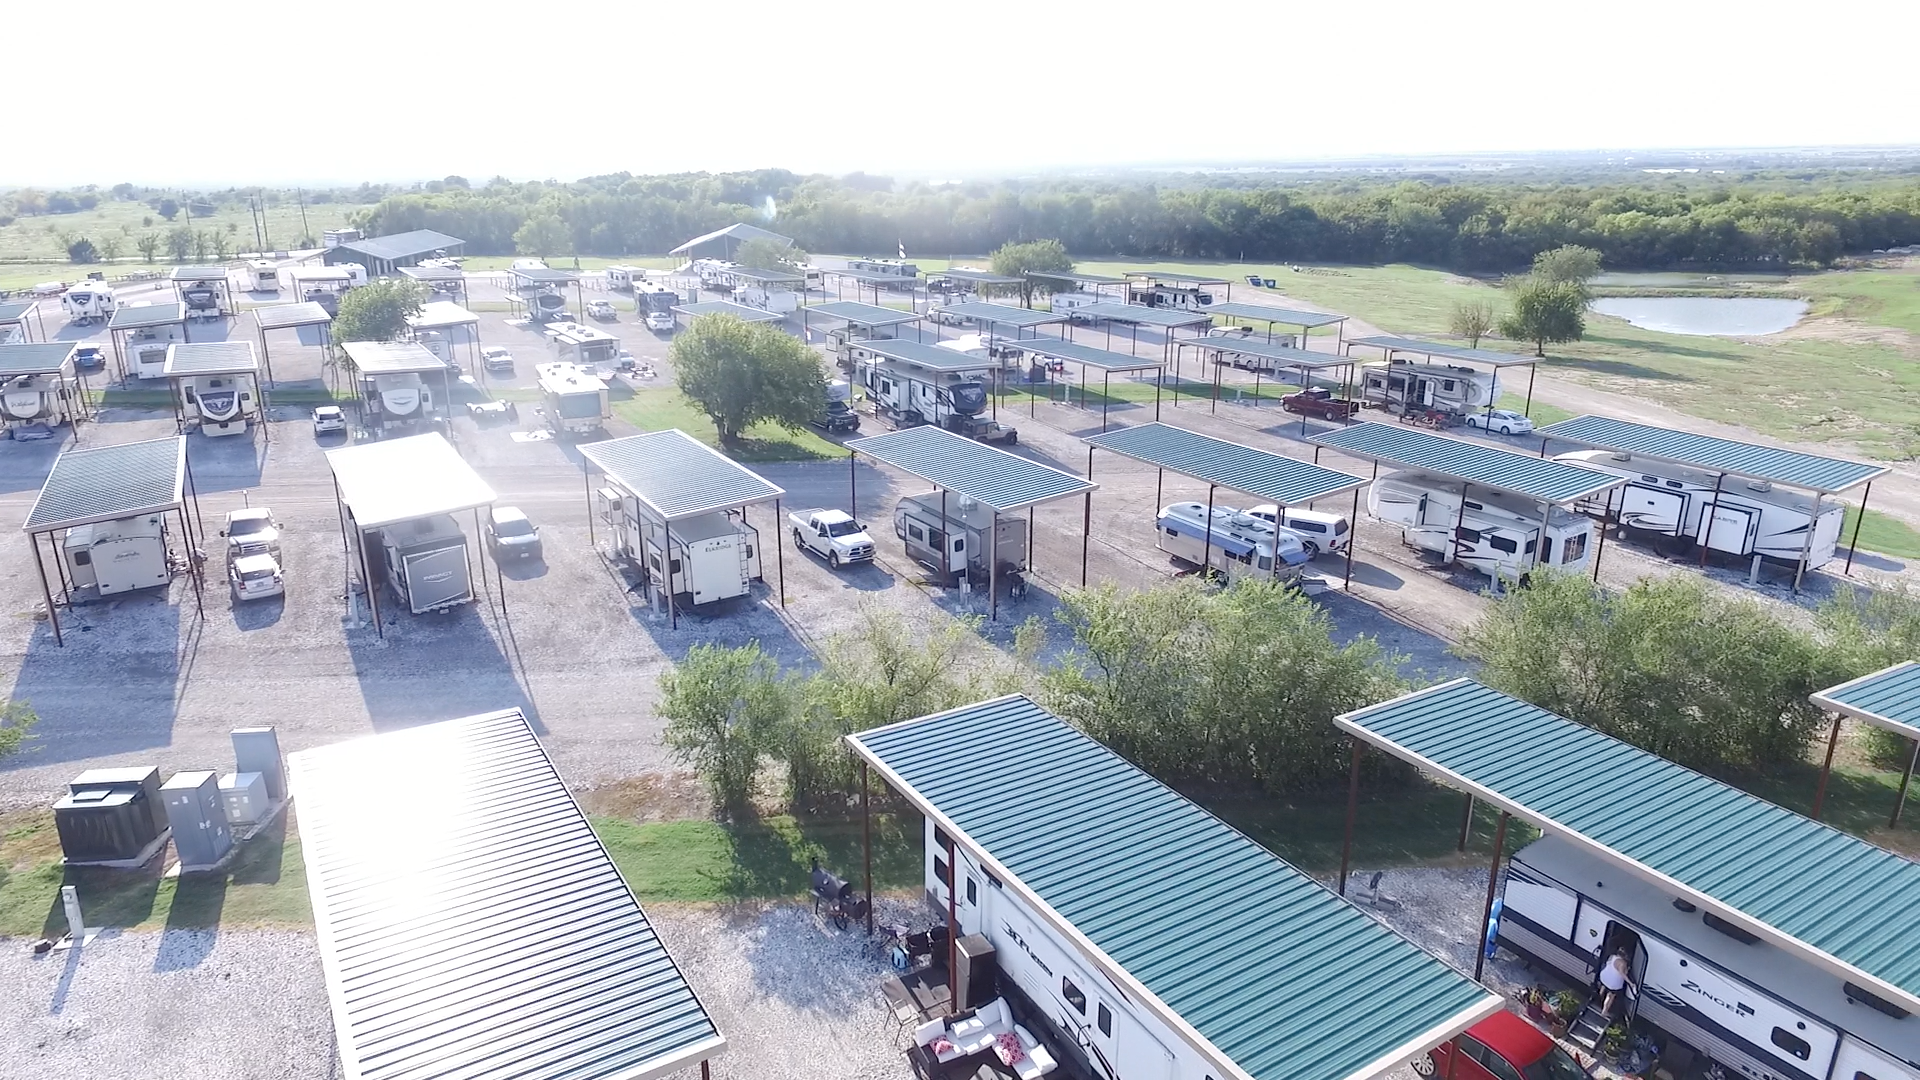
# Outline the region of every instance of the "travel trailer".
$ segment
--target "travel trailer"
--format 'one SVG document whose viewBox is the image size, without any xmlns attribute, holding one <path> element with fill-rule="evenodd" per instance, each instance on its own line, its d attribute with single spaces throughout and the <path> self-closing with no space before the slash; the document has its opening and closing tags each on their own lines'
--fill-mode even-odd
<svg viewBox="0 0 1920 1080">
<path fill-rule="evenodd" d="M 1017 515 L 996 517 L 991 510 L 969 498 L 947 493 L 943 506 L 942 494 L 938 492 L 902 496 L 894 511 L 894 531 L 903 542 L 906 555 L 933 572 L 950 574 L 949 586 L 965 579 L 984 588 L 989 578 L 989 557 L 997 559 L 1003 577 L 1007 570 L 1025 571 L 1028 554 L 1027 522 Z M 989 528 L 995 533 L 990 542 Z"/>
<path fill-rule="evenodd" d="M 1198 502 L 1180 502 L 1163 507 L 1156 518 L 1157 548 L 1197 567 L 1204 561 L 1212 569 L 1226 576 L 1229 582 L 1251 577 L 1293 580 L 1310 560 L 1298 535 L 1276 528 L 1271 522 L 1226 506 L 1214 505 L 1209 528 L 1208 505 Z"/>
<path fill-rule="evenodd" d="M 180 283 L 180 296 L 185 306 L 188 319 L 200 319 L 207 320 L 224 318 L 235 313 L 237 309 L 232 296 L 230 282 L 224 279 L 185 281 Z"/>
<path fill-rule="evenodd" d="M 166 360 L 171 346 L 186 342 L 186 329 L 184 323 L 175 322 L 160 325 L 141 327 L 128 333 L 125 340 L 126 352 L 132 377 L 140 379 L 164 379 Z"/>
<path fill-rule="evenodd" d="M 1736 557 L 1761 556 L 1797 565 L 1804 551 L 1809 570 L 1833 560 L 1842 530 L 1845 508 L 1838 500 L 1822 500 L 1817 519 L 1812 495 L 1773 488 L 1767 481 L 1752 481 L 1603 450 L 1587 450 L 1558 455 L 1554 459 L 1629 478 L 1629 484 L 1576 506 L 1581 511 L 1619 524 L 1625 532 L 1650 542 L 1658 551 L 1684 550 L 1697 544 Z M 1813 539 L 1807 539 L 1810 519 Z M 1705 524 L 1711 512 L 1711 528 Z"/>
<path fill-rule="evenodd" d="M 1198 310 L 1212 304 L 1215 299 L 1211 293 L 1199 287 L 1137 281 L 1127 284 L 1127 303 L 1152 307 L 1182 310 Z"/>
<path fill-rule="evenodd" d="M 473 595 L 466 538 L 457 521 L 451 515 L 439 515 L 401 522 L 371 534 L 377 541 L 371 545 L 370 556 L 377 560 L 376 577 L 384 576 L 396 596 L 416 615 L 446 609 L 472 601 Z"/>
<path fill-rule="evenodd" d="M 557 433 L 579 435 L 600 431 L 611 416 L 606 385 L 590 370 L 571 363 L 557 362 L 536 365 L 538 385 L 542 395 L 544 412 L 549 426 Z"/>
<path fill-rule="evenodd" d="M 859 375 L 877 414 L 899 429 L 929 423 L 984 442 L 1017 442 L 1017 430 L 1000 425 L 983 415 L 989 406 L 987 382 L 975 371 L 952 372 L 936 371 L 908 364 L 881 360 L 852 343 L 850 351 L 858 358 Z"/>
<path fill-rule="evenodd" d="M 1501 388 L 1497 373 L 1450 365 L 1424 364 L 1395 360 L 1385 364 L 1368 364 L 1361 367 L 1361 397 L 1366 404 L 1402 415 L 1414 410 L 1427 409 L 1456 413 L 1463 413 L 1486 408 L 1499 399 Z"/>
<path fill-rule="evenodd" d="M 1581 987 L 1597 987 L 1598 966 L 1617 951 L 1628 952 L 1633 978 L 1625 995 L 1624 1020 L 1655 1026 L 1737 1075 L 1764 1080 L 1920 1080 L 1920 1031 L 1905 1009 L 1704 911 L 1581 849 L 1565 838 L 1549 835 L 1514 854 L 1506 872 L 1498 943 L 1542 967 L 1556 970 Z"/>
<path fill-rule="evenodd" d="M 605 271 L 609 289 L 624 292 L 633 292 L 637 283 L 646 281 L 646 272 L 643 268 L 621 265 L 608 265 Z"/>
<path fill-rule="evenodd" d="M 610 487 L 602 487 L 596 497 L 601 518 L 611 526 L 613 553 L 644 566 L 648 581 L 657 589 L 668 573 L 662 557 L 671 548 L 671 587 L 676 607 L 685 609 L 749 594 L 753 582 L 762 579 L 758 531 L 736 511 L 719 512 L 672 522 L 670 528 L 637 499 Z"/>
<path fill-rule="evenodd" d="M 247 374 L 223 374 L 219 375 L 196 375 L 179 380 L 183 412 L 188 421 L 197 423 L 202 434 L 209 436 L 246 434 L 250 422 L 259 419 L 259 396 L 254 376 Z"/>
<path fill-rule="evenodd" d="M 361 395 L 366 412 L 365 426 L 378 434 L 397 428 L 410 427 L 435 418 L 439 412 L 431 390 L 419 372 L 399 372 L 362 376 L 360 381 Z"/>
<path fill-rule="evenodd" d="M 61 307 L 73 325 L 85 325 L 107 321 L 117 308 L 114 291 L 104 284 L 93 282 L 82 282 L 71 287 L 61 298 Z"/>
<path fill-rule="evenodd" d="M 79 526 L 66 531 L 61 546 L 62 558 L 74 588 L 82 590 L 92 588 L 100 597 L 165 585 L 170 579 L 167 554 L 168 530 L 164 515 L 152 514 Z"/>
<path fill-rule="evenodd" d="M 799 309 L 799 294 L 790 289 L 769 287 L 755 282 L 741 282 L 736 287 L 734 298 L 740 304 L 778 314 L 787 314 Z"/>
<path fill-rule="evenodd" d="M 51 428 L 70 422 L 79 414 L 78 381 L 69 364 L 62 371 L 19 376 L 0 384 L 0 426 L 7 429 L 45 426 Z"/>
<path fill-rule="evenodd" d="M 596 377 L 611 378 L 619 364 L 620 342 L 612 334 L 594 327 L 572 322 L 547 324 L 546 334 L 551 342 L 556 361 L 577 365 Z"/>
<path fill-rule="evenodd" d="M 919 269 L 916 264 L 902 260 L 890 259 L 848 259 L 846 265 L 847 269 L 865 274 L 882 276 L 899 279 L 899 283 L 910 287 L 919 277 Z"/>
<path fill-rule="evenodd" d="M 279 292 L 278 272 L 276 264 L 268 260 L 253 260 L 248 263 L 247 272 L 249 279 L 249 290 L 257 292 Z"/>
<path fill-rule="evenodd" d="M 1082 290 L 1053 293 L 1049 299 L 1050 310 L 1056 315 L 1062 314 L 1077 318 L 1074 314 L 1077 310 L 1094 304 L 1116 302 L 1116 298 Z"/>
<path fill-rule="evenodd" d="M 1495 579 L 1522 580 L 1538 565 L 1573 572 L 1586 567 L 1594 540 L 1592 519 L 1554 507 L 1545 512 L 1545 547 L 1540 546 L 1543 512 L 1538 504 L 1518 497 L 1477 488 L 1463 501 L 1461 483 L 1410 470 L 1384 473 L 1370 487 L 1367 497 L 1368 513 L 1383 521 L 1402 526 L 1402 541 L 1422 555 L 1444 564 L 1457 563 Z"/>
</svg>

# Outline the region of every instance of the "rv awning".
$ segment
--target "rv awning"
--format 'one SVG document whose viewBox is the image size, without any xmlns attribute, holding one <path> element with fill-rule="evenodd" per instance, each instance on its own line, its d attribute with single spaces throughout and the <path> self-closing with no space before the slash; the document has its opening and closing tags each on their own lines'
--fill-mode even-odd
<svg viewBox="0 0 1920 1080">
<path fill-rule="evenodd" d="M 1067 322 L 1069 318 L 1066 314 L 1056 314 L 1051 312 L 983 302 L 970 302 L 940 306 L 938 310 L 947 315 L 960 317 L 991 325 L 1009 326 L 1021 329 Z"/>
<path fill-rule="evenodd" d="M 932 371 L 951 374 L 979 371 L 991 371 L 1000 367 L 1000 362 L 991 358 L 970 355 L 961 351 L 910 339 L 891 339 L 868 339 L 849 342 L 849 346 L 870 352 L 885 359 Z"/>
<path fill-rule="evenodd" d="M 1072 313 L 1075 318 L 1107 320 L 1113 322 L 1170 329 L 1211 323 L 1212 317 L 1208 311 L 1189 312 L 1170 308 L 1158 308 L 1141 305 L 1102 302 L 1076 307 Z"/>
<path fill-rule="evenodd" d="M 168 345 L 163 372 L 169 378 L 233 374 L 256 374 L 260 369 L 253 342 L 244 340 L 185 344 L 179 343 Z"/>
<path fill-rule="evenodd" d="M 1299 460 L 1156 422 L 1084 438 L 1082 442 L 1207 483 L 1272 500 L 1281 507 L 1302 506 L 1314 500 L 1363 488 L 1371 481 Z"/>
<path fill-rule="evenodd" d="M 546 1080 L 617 1080 L 664 1076 L 717 1055 L 727 1045 L 518 709 L 384 733 L 289 755 L 289 787 L 299 806 L 302 853 L 343 1074 L 361 1080 L 449 1080 L 456 1077 L 516 1077 Z"/>
<path fill-rule="evenodd" d="M 1211 1076 L 1275 1080 L 1364 1080 L 1390 1072 L 1503 1007 L 1502 1001 L 1163 784 L 1022 696 L 1011 696 L 847 736 L 852 751 L 954 842 L 962 873 L 983 870 L 982 890 L 1003 889 L 1033 918 L 1047 951 L 1116 986 L 1138 1015 L 1184 1043 Z"/>
<path fill-rule="evenodd" d="M 77 341 L 67 340 L 38 343 L 22 343 L 0 344 L 0 379 L 59 373 L 65 369 L 80 345 Z"/>
<path fill-rule="evenodd" d="M 929 279 L 944 278 L 976 285 L 995 286 L 1015 286 L 1024 284 L 1023 278 L 1004 275 L 982 270 L 962 268 L 951 268 L 943 271 L 929 271 L 926 275 Z"/>
<path fill-rule="evenodd" d="M 581 455 L 593 466 L 667 522 L 775 500 L 783 497 L 786 491 L 682 431 L 672 429 L 580 445 Z"/>
<path fill-rule="evenodd" d="M 253 310 L 261 330 L 287 329 L 313 325 L 329 325 L 333 319 L 318 302 L 301 302 L 260 308 Z"/>
<path fill-rule="evenodd" d="M 1555 505 L 1569 504 L 1628 483 L 1627 477 L 1519 453 L 1400 425 L 1364 422 L 1312 438 L 1322 446 L 1374 461 L 1393 464 Z"/>
<path fill-rule="evenodd" d="M 1424 355 L 1431 359 L 1446 359 L 1487 365 L 1497 369 L 1516 366 L 1536 366 L 1536 358 L 1454 345 L 1387 336 L 1374 336 L 1347 340 L 1347 346 L 1363 346 L 1380 349 L 1388 355 L 1398 352 L 1406 352 Z"/>
<path fill-rule="evenodd" d="M 1591 415 L 1583 415 L 1539 429 L 1534 435 L 1595 449 L 1619 452 L 1713 472 L 1810 490 L 1820 494 L 1836 494 L 1868 482 L 1887 472 L 1888 467 Z"/>
<path fill-rule="evenodd" d="M 1216 360 L 1223 353 L 1274 360 L 1278 367 L 1316 369 L 1352 367 L 1355 363 L 1353 358 L 1333 353 L 1316 352 L 1255 339 L 1211 336 L 1178 342 L 1181 348 L 1191 347 L 1216 354 Z"/>
<path fill-rule="evenodd" d="M 1920 662 L 1908 661 L 1813 694 L 1810 700 L 1820 707 L 1896 733 L 1908 739 L 1920 739 Z"/>
<path fill-rule="evenodd" d="M 806 315 L 809 320 L 816 316 L 841 319 L 852 325 L 871 328 L 896 325 L 915 321 L 921 317 L 916 312 L 854 302 L 838 301 L 811 306 L 806 309 Z"/>
<path fill-rule="evenodd" d="M 1289 309 L 1256 304 L 1238 303 L 1219 303 L 1205 309 L 1211 313 L 1228 317 L 1299 327 L 1307 329 L 1344 322 L 1349 317 L 1342 315 Z"/>
<path fill-rule="evenodd" d="M 1057 359 L 1072 361 L 1104 372 L 1118 373 L 1164 369 L 1164 360 L 1143 358 L 1130 354 L 1096 348 L 1063 338 L 1038 337 L 1013 340 L 1004 343 L 1031 354 Z"/>
<path fill-rule="evenodd" d="M 360 530 L 374 530 L 402 522 L 491 505 L 498 498 L 494 491 L 458 454 L 441 435 L 433 433 L 327 450 L 327 457 L 342 503 L 347 506 Z"/>
<path fill-rule="evenodd" d="M 186 437 L 177 437 L 100 447 L 68 449 L 58 457 L 21 530 L 36 533 L 180 509 L 186 485 Z"/>
<path fill-rule="evenodd" d="M 341 347 L 354 367 L 364 375 L 438 372 L 446 369 L 446 363 L 419 343 L 354 341 L 343 343 Z"/>
<path fill-rule="evenodd" d="M 1004 513 L 1095 490 L 1099 486 L 1082 478 L 932 426 L 922 426 L 851 440 L 843 444 L 852 452 L 868 456 L 909 473 L 937 487 Z"/>
<path fill-rule="evenodd" d="M 109 320 L 108 327 L 112 331 L 139 329 L 182 323 L 186 321 L 184 304 L 169 301 L 136 306 L 118 306 Z"/>
<path fill-rule="evenodd" d="M 780 321 L 785 317 L 779 314 L 726 301 L 708 301 L 692 304 L 673 306 L 672 311 L 693 318 L 704 315 L 723 314 L 730 315 L 748 322 L 769 322 Z"/>
<path fill-rule="evenodd" d="M 1920 945 L 1916 945 L 1914 912 L 1920 911 L 1920 864 L 1473 681 L 1462 678 L 1340 716 L 1340 729 L 1577 846 L 1910 1011 L 1920 1011 Z"/>
<path fill-rule="evenodd" d="M 423 303 L 419 314 L 407 318 L 408 325 L 415 329 L 446 329 L 458 326 L 478 325 L 480 319 L 477 314 L 458 304 L 448 301 Z"/>
</svg>

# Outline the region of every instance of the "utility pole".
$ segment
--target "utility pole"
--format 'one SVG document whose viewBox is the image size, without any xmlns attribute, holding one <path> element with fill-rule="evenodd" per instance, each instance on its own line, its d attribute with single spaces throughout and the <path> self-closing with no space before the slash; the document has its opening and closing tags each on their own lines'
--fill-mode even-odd
<svg viewBox="0 0 1920 1080">
<path fill-rule="evenodd" d="M 247 200 L 256 238 L 256 251 L 264 251 L 264 242 L 262 234 L 259 210 L 254 196 L 248 195 Z"/>
<path fill-rule="evenodd" d="M 263 244 L 262 252 L 272 249 L 269 225 L 266 212 L 265 189 L 261 188 L 259 200 L 259 218 Z"/>
<path fill-rule="evenodd" d="M 302 220 L 302 228 L 303 236 L 309 240 L 313 239 L 305 210 L 303 190 L 296 188 L 296 194 Z"/>
</svg>

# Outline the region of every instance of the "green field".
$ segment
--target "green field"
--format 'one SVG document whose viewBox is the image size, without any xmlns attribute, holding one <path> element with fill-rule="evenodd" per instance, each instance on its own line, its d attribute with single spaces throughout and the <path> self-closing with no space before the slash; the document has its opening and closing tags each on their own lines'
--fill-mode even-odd
<svg viewBox="0 0 1920 1080">
<path fill-rule="evenodd" d="M 163 247 L 156 255 L 156 264 L 147 264 L 135 245 L 142 234 L 163 235 L 176 226 L 189 226 L 197 231 L 216 230 L 230 243 L 230 253 L 255 250 L 254 216 L 241 204 L 222 206 L 212 216 L 189 219 L 184 209 L 169 223 L 144 202 L 108 200 L 85 212 L 23 216 L 0 228 L 0 289 L 13 289 L 52 280 L 80 280 L 90 271 L 100 271 L 112 278 L 151 267 L 172 265 Z M 317 242 L 324 231 L 347 226 L 349 216 L 371 208 L 360 204 L 326 203 L 306 206 L 304 227 L 298 205 L 270 206 L 266 212 L 268 250 L 289 250 L 307 233 Z M 67 238 L 90 238 L 106 260 L 110 254 L 118 256 L 100 264 L 78 265 L 67 260 Z M 105 249 L 117 245 L 117 254 Z"/>
<path fill-rule="evenodd" d="M 612 401 L 611 406 L 616 415 L 644 431 L 676 428 L 718 448 L 717 432 L 710 419 L 671 385 L 656 388 L 636 391 L 630 399 Z M 844 457 L 847 451 L 823 438 L 811 427 L 793 433 L 772 424 L 763 424 L 749 430 L 742 443 L 726 451 L 730 457 L 745 462 L 822 459 Z"/>
</svg>

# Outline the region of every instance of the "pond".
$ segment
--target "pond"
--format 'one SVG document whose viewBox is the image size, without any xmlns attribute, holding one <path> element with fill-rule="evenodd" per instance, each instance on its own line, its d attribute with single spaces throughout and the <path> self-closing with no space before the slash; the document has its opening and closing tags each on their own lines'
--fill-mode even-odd
<svg viewBox="0 0 1920 1080">
<path fill-rule="evenodd" d="M 1806 315 L 1809 305 L 1804 300 L 1742 297 L 1655 297 L 1633 298 L 1620 297 L 1595 299 L 1589 306 L 1595 312 L 1623 319 L 1636 327 L 1660 332 L 1683 335 L 1745 337 L 1777 333 L 1791 328 Z"/>
</svg>

